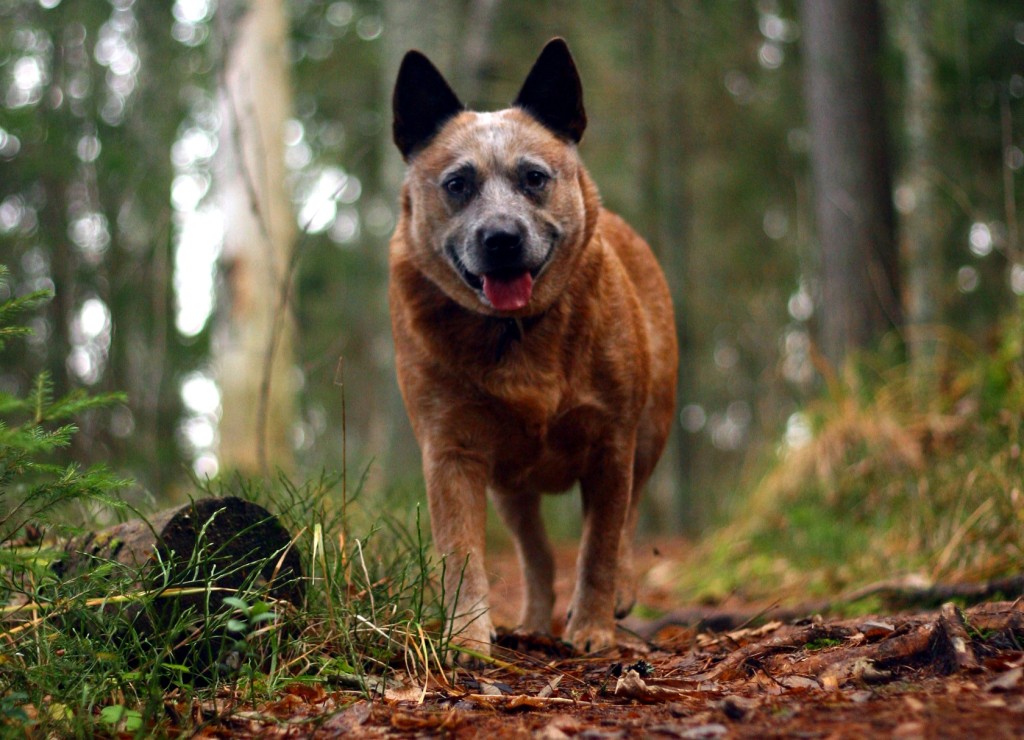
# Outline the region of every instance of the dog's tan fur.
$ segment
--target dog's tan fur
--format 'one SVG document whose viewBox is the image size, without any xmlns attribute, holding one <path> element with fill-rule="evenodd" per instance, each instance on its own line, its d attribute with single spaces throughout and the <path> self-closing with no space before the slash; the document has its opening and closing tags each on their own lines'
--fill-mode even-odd
<svg viewBox="0 0 1024 740">
<path fill-rule="evenodd" d="M 521 627 L 546 633 L 552 626 L 553 560 L 539 511 L 541 493 L 565 491 L 579 480 L 583 497 L 584 527 L 566 637 L 581 649 L 597 650 L 614 642 L 614 618 L 627 612 L 636 596 L 629 566 L 638 495 L 662 451 L 674 417 L 677 350 L 671 302 L 665 279 L 647 244 L 621 219 L 601 207 L 597 191 L 578 155 L 573 130 L 552 131 L 528 111 L 515 107 L 495 113 L 460 112 L 445 119 L 418 149 L 402 139 L 396 122 L 396 138 L 410 165 L 401 195 L 401 215 L 391 243 L 390 300 L 399 384 L 421 451 L 435 545 L 446 558 L 446 604 L 457 641 L 486 654 L 493 629 L 487 610 L 488 586 L 484 565 L 486 492 L 514 536 L 527 587 Z M 558 232 L 526 307 L 510 311 L 496 310 L 467 283 L 445 252 L 445 243 L 463 238 L 480 219 L 503 218 L 507 211 L 520 221 L 527 240 Z M 440 184 L 443 174 L 462 161 L 471 163 L 478 176 L 482 215 L 451 201 Z M 511 173 L 525 157 L 554 173 L 541 200 L 517 194 Z M 396 120 L 411 113 L 396 102 Z"/>
</svg>

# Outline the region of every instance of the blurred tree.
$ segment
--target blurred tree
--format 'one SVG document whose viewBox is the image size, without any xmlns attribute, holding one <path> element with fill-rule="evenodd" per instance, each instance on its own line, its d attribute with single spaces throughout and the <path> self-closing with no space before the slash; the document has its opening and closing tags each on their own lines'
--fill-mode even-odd
<svg viewBox="0 0 1024 740">
<path fill-rule="evenodd" d="M 220 458 L 223 466 L 249 473 L 270 473 L 272 467 L 290 468 L 293 461 L 290 435 L 295 418 L 293 372 L 294 326 L 291 307 L 292 253 L 296 236 L 296 222 L 287 188 L 284 152 L 286 125 L 293 113 L 288 52 L 288 21 L 283 0 L 262 0 L 253 4 L 239 0 L 221 3 L 218 19 L 225 55 L 219 91 L 221 119 L 219 161 L 215 173 L 226 225 L 222 258 L 224 289 L 214 350 L 223 406 L 220 430 Z"/>
<path fill-rule="evenodd" d="M 191 73 L 181 62 L 181 48 L 167 32 L 171 18 L 166 8 L 91 0 L 73 3 L 8 2 L 0 5 L 0 258 L 11 265 L 16 293 L 49 286 L 56 297 L 32 322 L 36 332 L 24 355 L 0 357 L 0 386 L 17 393 L 36 371 L 47 369 L 60 396 L 77 386 L 127 391 L 129 404 L 91 411 L 82 417 L 71 453 L 79 462 L 108 461 L 127 468 L 148 489 L 162 491 L 183 458 L 174 435 L 182 409 L 176 378 L 192 351 L 202 352 L 202 342 L 186 350 L 173 330 L 169 260 L 172 243 L 170 193 L 173 173 L 167 149 L 184 114 L 180 96 L 167 94 L 184 86 Z"/>
<path fill-rule="evenodd" d="M 921 373 L 931 375 L 936 349 L 936 327 L 942 318 L 944 265 L 942 237 L 936 211 L 936 130 L 937 92 L 931 36 L 932 32 L 931 4 L 923 0 L 906 0 L 894 7 L 897 43 L 903 54 L 904 74 L 904 126 L 907 151 L 902 183 L 897 193 L 898 203 L 904 215 L 902 232 L 906 264 L 906 301 L 909 348 L 912 361 Z"/>
<path fill-rule="evenodd" d="M 878 0 L 802 0 L 800 7 L 804 58 L 805 96 L 811 135 L 815 209 L 821 266 L 820 339 L 823 354 L 837 366 L 851 350 L 873 347 L 884 332 L 902 325 L 899 260 L 895 235 L 885 98 L 881 75 L 882 21 Z"/>
<path fill-rule="evenodd" d="M 642 203 L 635 225 L 648 239 L 665 271 L 673 297 L 680 351 L 679 398 L 690 400 L 698 395 L 694 387 L 688 292 L 691 276 L 688 264 L 692 247 L 690 221 L 693 208 L 686 175 L 688 168 L 687 152 L 693 148 L 687 89 L 693 81 L 686 71 L 692 64 L 693 44 L 686 44 L 686 29 L 692 27 L 697 11 L 693 2 L 669 4 L 655 0 L 647 0 L 634 7 L 634 78 L 639 82 L 634 87 L 636 107 L 647 114 L 639 117 L 638 165 L 635 174 L 636 187 Z M 674 425 L 677 431 L 668 444 L 663 460 L 648 487 L 658 515 L 653 518 L 692 527 L 698 522 L 694 512 L 703 506 L 693 495 L 692 440 Z"/>
</svg>

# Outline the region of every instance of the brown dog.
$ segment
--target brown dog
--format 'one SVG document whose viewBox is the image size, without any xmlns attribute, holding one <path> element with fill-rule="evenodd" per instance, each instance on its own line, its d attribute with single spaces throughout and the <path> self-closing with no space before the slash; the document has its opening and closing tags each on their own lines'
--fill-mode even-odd
<svg viewBox="0 0 1024 740">
<path fill-rule="evenodd" d="M 579 480 L 583 499 L 584 527 L 566 637 L 581 650 L 596 650 L 614 643 L 614 618 L 628 613 L 636 594 L 630 571 L 638 495 L 662 451 L 674 417 L 677 351 L 673 313 L 666 281 L 647 244 L 618 217 L 601 208 L 598 193 L 576 151 L 586 123 L 579 77 L 565 41 L 555 38 L 543 49 L 511 109 L 488 113 L 467 112 L 428 58 L 411 50 L 403 60 L 394 91 L 394 139 L 409 167 L 401 195 L 401 214 L 390 248 L 390 301 L 399 385 L 421 450 L 435 545 L 446 558 L 445 603 L 455 643 L 488 654 L 492 632 L 484 561 L 486 492 L 514 536 L 527 587 L 521 627 L 530 631 L 550 632 L 553 601 L 553 557 L 540 515 L 540 493 L 565 491 Z"/>
</svg>

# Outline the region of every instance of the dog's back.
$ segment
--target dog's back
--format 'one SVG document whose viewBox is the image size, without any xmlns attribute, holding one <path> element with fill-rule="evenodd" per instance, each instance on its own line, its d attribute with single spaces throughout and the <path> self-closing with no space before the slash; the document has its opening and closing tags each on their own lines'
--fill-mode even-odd
<svg viewBox="0 0 1024 740">
<path fill-rule="evenodd" d="M 651 360 L 651 384 L 649 397 L 638 439 L 635 473 L 636 479 L 647 480 L 663 450 L 672 426 L 675 412 L 678 366 L 678 348 L 672 301 L 669 289 L 661 268 L 647 243 L 618 215 L 603 209 L 598 224 L 598 232 L 608 245 L 612 248 L 628 274 L 647 324 L 648 350 Z"/>
</svg>

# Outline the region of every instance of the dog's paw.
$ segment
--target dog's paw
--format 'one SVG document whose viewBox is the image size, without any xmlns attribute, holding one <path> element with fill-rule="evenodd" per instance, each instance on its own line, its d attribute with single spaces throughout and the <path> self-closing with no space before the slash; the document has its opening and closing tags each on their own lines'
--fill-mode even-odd
<svg viewBox="0 0 1024 740">
<path fill-rule="evenodd" d="M 620 578 L 616 594 L 616 604 L 614 613 L 615 619 L 621 619 L 629 615 L 633 608 L 637 600 L 637 595 L 638 591 L 636 583 L 632 579 L 628 580 Z"/>
<path fill-rule="evenodd" d="M 448 665 L 457 665 L 468 668 L 477 668 L 483 665 L 491 654 L 491 645 L 495 638 L 493 627 L 489 618 L 485 615 L 459 628 L 455 627 L 446 652 L 445 661 Z"/>
<path fill-rule="evenodd" d="M 603 626 L 595 624 L 589 624 L 575 625 L 571 620 L 566 629 L 565 639 L 573 645 L 575 649 L 583 653 L 594 653 L 616 645 L 614 626 Z"/>
</svg>

